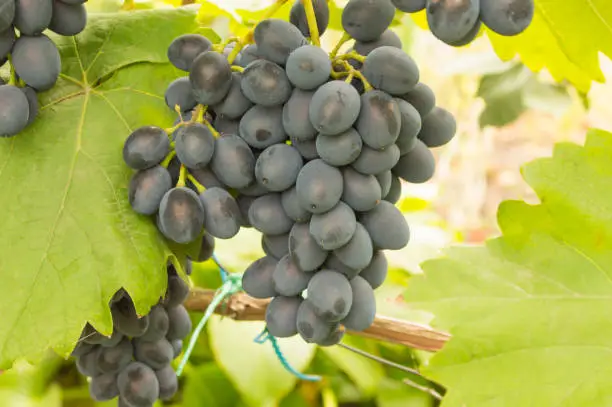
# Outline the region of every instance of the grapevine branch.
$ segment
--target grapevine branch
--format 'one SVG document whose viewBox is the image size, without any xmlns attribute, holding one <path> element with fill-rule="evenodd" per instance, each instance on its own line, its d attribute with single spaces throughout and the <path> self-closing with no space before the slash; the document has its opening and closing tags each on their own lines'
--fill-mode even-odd
<svg viewBox="0 0 612 407">
<path fill-rule="evenodd" d="M 377 315 L 373 325 L 364 331 L 360 332 L 349 331 L 350 334 L 402 345 L 417 349 L 429 351 L 438 351 L 450 338 L 449 334 L 434 329 L 425 325 L 389 317 Z M 269 300 L 255 299 L 242 292 L 232 295 L 226 303 L 216 308 L 215 313 L 226 316 L 238 321 L 264 321 L 265 313 Z M 185 304 L 186 308 L 190 310 L 203 312 L 214 298 L 216 290 L 193 288 Z"/>
</svg>

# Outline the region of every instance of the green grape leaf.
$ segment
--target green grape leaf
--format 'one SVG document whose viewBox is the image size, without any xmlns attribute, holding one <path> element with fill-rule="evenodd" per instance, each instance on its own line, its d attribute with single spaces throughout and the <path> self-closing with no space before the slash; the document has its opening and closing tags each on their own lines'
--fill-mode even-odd
<svg viewBox="0 0 612 407">
<path fill-rule="evenodd" d="M 168 259 L 176 260 L 150 218 L 134 214 L 127 200 L 127 186 L 132 172 L 122 161 L 122 145 L 131 130 L 145 124 L 170 126 L 175 117 L 165 104 L 163 94 L 168 83 L 181 74 L 166 61 L 166 50 L 172 39 L 181 34 L 195 30 L 195 13 L 182 10 L 157 10 L 107 15 L 91 15 L 87 30 L 75 38 L 56 38 L 64 62 L 61 78 L 53 89 L 40 95 L 40 115 L 31 127 L 14 138 L 0 140 L 0 231 L 0 308 L 3 314 L 0 323 L 0 368 L 6 368 L 17 358 L 38 359 L 46 349 L 53 348 L 65 356 L 75 344 L 85 323 L 89 321 L 102 333 L 111 334 L 112 326 L 108 303 L 113 294 L 123 286 L 131 295 L 139 313 L 144 314 L 163 294 L 166 284 L 165 266 Z"/>
<path fill-rule="evenodd" d="M 265 324 L 261 322 L 235 321 L 214 316 L 209 322 L 208 329 L 211 348 L 218 364 L 226 374 L 247 404 L 253 407 L 269 407 L 276 406 L 279 400 L 288 395 L 297 382 L 297 378 L 286 370 L 282 365 L 269 342 L 259 344 L 253 341 L 264 328 Z M 285 359 L 298 371 L 302 371 L 310 364 L 315 352 L 315 346 L 305 343 L 299 336 L 277 340 Z"/>
<path fill-rule="evenodd" d="M 523 167 L 523 176 L 539 196 L 540 204 L 532 205 L 517 201 L 504 202 L 500 207 L 498 217 L 503 236 L 487 242 L 484 247 L 458 247 L 447 250 L 446 257 L 424 263 L 424 276 L 412 278 L 406 296 L 412 306 L 433 312 L 436 316 L 434 324 L 453 333 L 450 342 L 432 358 L 424 373 L 449 389 L 442 407 L 467 406 L 566 406 L 597 407 L 612 404 L 610 338 L 612 326 L 609 309 L 612 305 L 612 197 L 609 186 L 612 175 L 612 134 L 598 130 L 591 130 L 584 146 L 567 143 L 556 144 L 552 158 L 539 159 Z"/>
</svg>

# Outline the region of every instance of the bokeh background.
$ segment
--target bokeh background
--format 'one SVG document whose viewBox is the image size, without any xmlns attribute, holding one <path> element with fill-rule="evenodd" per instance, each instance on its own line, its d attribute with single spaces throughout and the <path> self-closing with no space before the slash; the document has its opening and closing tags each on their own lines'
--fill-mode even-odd
<svg viewBox="0 0 612 407">
<path fill-rule="evenodd" d="M 400 206 L 412 227 L 412 241 L 405 250 L 389 253 L 392 268 L 389 280 L 377 293 L 379 313 L 426 324 L 433 316 L 411 310 L 403 301 L 402 293 L 411 276 L 420 272 L 419 264 L 452 244 L 477 244 L 497 234 L 496 211 L 501 200 L 516 199 L 534 202 L 535 196 L 521 178 L 520 166 L 534 159 L 551 154 L 553 145 L 558 142 L 583 142 L 587 128 L 594 127 L 612 131 L 612 85 L 594 83 L 588 95 L 581 94 L 568 84 L 554 82 L 546 72 L 532 73 L 518 61 L 503 62 L 498 59 L 484 35 L 469 46 L 457 50 L 440 42 L 422 27 L 421 19 L 404 16 L 394 28 L 421 69 L 421 77 L 436 93 L 439 105 L 451 111 L 457 119 L 459 133 L 451 143 L 435 151 L 438 165 L 435 178 L 423 185 L 404 185 Z M 202 337 L 181 381 L 183 391 L 171 406 L 239 407 L 243 406 L 322 407 L 421 407 L 437 405 L 434 398 L 405 384 L 406 374 L 340 348 L 318 349 L 293 339 L 279 341 L 290 362 L 301 371 L 322 375 L 322 382 L 300 382 L 284 370 L 269 346 L 256 344 L 251 341 L 263 327 L 263 323 L 237 322 L 215 317 Z M 114 406 L 117 402 L 95 403 L 90 400 L 86 380 L 79 375 L 72 363 L 51 354 L 36 366 L 21 362 L 12 370 L 0 375 L 0 407 L 75 407 Z M 241 271 L 261 254 L 260 237 L 256 231 L 246 230 L 233 240 L 218 243 L 218 255 L 230 271 Z M 347 343 L 407 366 L 425 365 L 431 354 L 398 346 L 347 337 Z M 126 2 L 111 0 L 88 0 L 89 12 L 111 12 L 182 6 L 180 0 Z M 215 3 L 241 20 L 239 9 L 258 10 L 270 5 L 270 0 L 214 0 L 201 5 L 212 9 Z M 193 277 L 194 285 L 215 289 L 221 283 L 214 264 L 197 265 Z M 210 18 L 211 25 L 222 37 L 229 34 L 228 17 Z M 331 49 L 342 33 L 331 30 L 323 38 L 324 47 Z M 606 77 L 612 77 L 612 62 L 602 57 L 601 66 Z M 417 383 L 432 386 L 425 381 L 412 377 Z M 347 1 L 335 0 L 339 7 Z M 194 323 L 202 315 L 193 314 Z"/>
</svg>

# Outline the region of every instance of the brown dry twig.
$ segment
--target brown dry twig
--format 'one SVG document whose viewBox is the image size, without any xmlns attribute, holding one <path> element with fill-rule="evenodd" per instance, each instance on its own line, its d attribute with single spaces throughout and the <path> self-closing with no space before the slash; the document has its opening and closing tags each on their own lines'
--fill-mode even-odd
<svg viewBox="0 0 612 407">
<path fill-rule="evenodd" d="M 450 339 L 450 335 L 425 325 L 389 317 L 377 315 L 373 325 L 364 331 L 360 332 L 349 331 L 348 333 L 377 340 L 404 345 L 412 348 L 429 351 L 438 351 Z M 220 306 L 214 311 L 218 314 L 237 320 L 248 321 L 262 321 L 265 317 L 265 313 L 269 300 L 256 299 L 244 293 L 238 293 L 231 296 L 226 303 Z M 185 304 L 186 308 L 192 311 L 205 311 L 215 295 L 215 290 L 194 288 Z"/>
</svg>

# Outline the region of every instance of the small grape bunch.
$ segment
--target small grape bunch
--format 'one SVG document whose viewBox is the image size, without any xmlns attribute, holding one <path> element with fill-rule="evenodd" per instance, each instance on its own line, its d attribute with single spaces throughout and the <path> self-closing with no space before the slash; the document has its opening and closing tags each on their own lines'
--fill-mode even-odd
<svg viewBox="0 0 612 407">
<path fill-rule="evenodd" d="M 61 71 L 61 60 L 57 45 L 42 32 L 48 29 L 62 36 L 73 36 L 84 30 L 87 22 L 87 14 L 84 3 L 88 0 L 42 0 L 30 1 L 0 0 L 0 67 L 6 63 L 11 64 L 12 77 L 10 83 L 0 82 L 0 137 L 11 137 L 18 134 L 34 121 L 38 113 L 38 104 L 37 93 L 51 89 L 56 82 Z"/>
<path fill-rule="evenodd" d="M 168 289 L 163 299 L 145 316 L 137 315 L 132 299 L 123 289 L 117 292 L 111 301 L 111 310 L 114 328 L 112 335 L 108 337 L 101 334 L 88 324 L 83 331 L 78 344 L 72 353 L 77 360 L 76 365 L 80 373 L 90 378 L 90 394 L 95 401 L 106 401 L 118 398 L 118 407 L 151 406 L 157 399 L 170 400 L 178 390 L 178 378 L 170 363 L 182 352 L 183 340 L 190 332 L 192 325 L 188 312 L 182 304 L 189 293 L 189 286 L 178 274 L 173 266 L 169 265 L 167 270 L 168 276 Z M 201 255 L 206 256 L 207 249 Z"/>
</svg>

